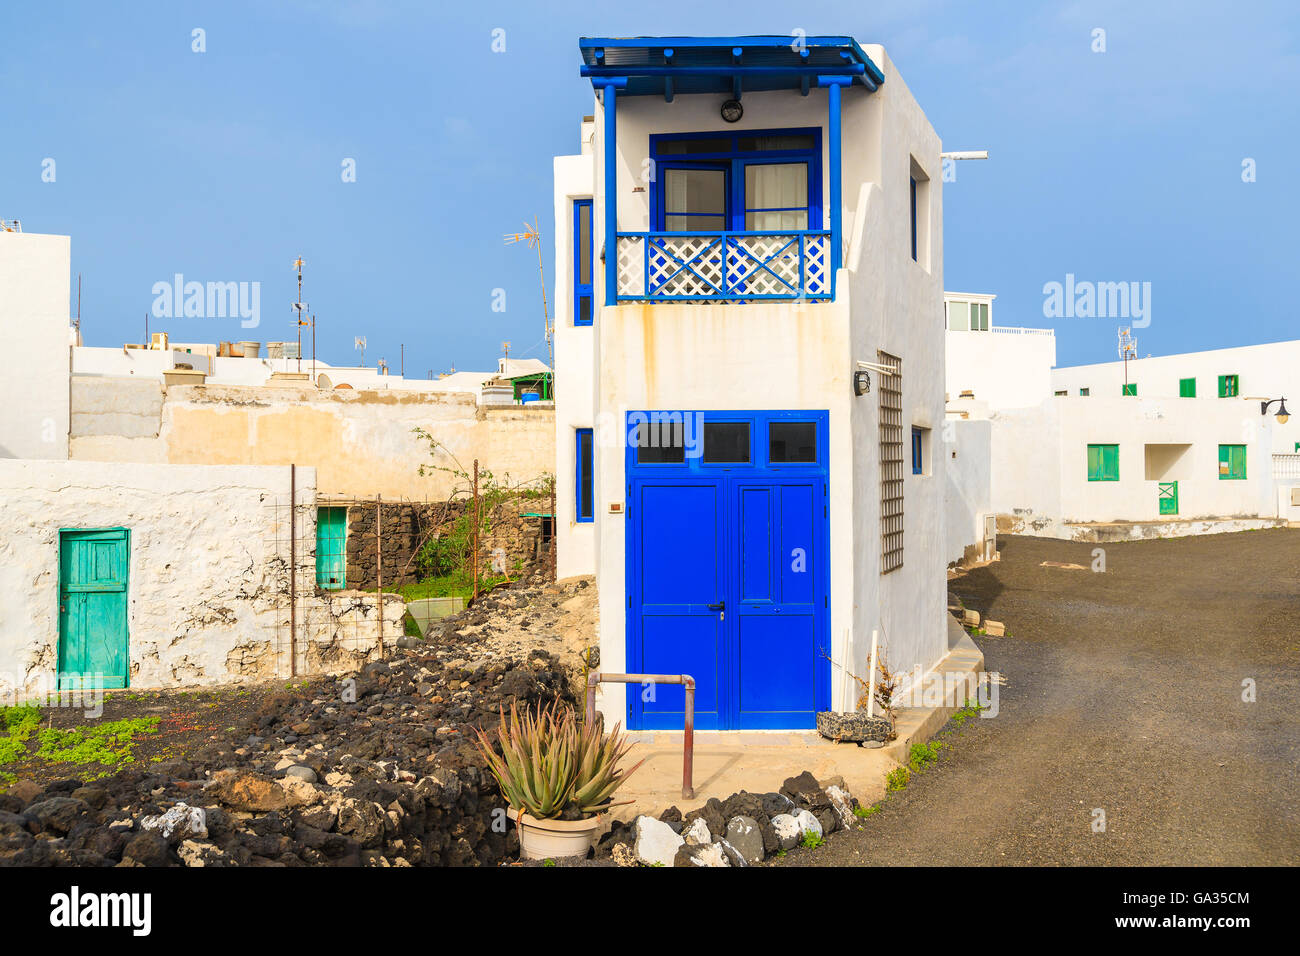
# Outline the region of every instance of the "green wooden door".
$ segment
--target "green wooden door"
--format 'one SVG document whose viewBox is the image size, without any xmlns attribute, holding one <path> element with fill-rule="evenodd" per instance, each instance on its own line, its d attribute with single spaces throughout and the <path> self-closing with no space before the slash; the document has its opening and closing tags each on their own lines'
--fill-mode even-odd
<svg viewBox="0 0 1300 956">
<path fill-rule="evenodd" d="M 129 661 L 127 615 L 129 532 L 123 528 L 91 531 L 64 531 L 60 533 L 59 652 L 59 688 L 91 687 L 122 688 L 128 686 Z"/>
<path fill-rule="evenodd" d="M 1178 483 L 1176 482 L 1159 483 L 1158 492 L 1159 514 L 1164 515 L 1178 515 Z"/>
<path fill-rule="evenodd" d="M 318 586 L 324 589 L 344 589 L 346 585 L 346 519 L 347 509 L 343 507 L 318 507 L 316 578 Z"/>
</svg>

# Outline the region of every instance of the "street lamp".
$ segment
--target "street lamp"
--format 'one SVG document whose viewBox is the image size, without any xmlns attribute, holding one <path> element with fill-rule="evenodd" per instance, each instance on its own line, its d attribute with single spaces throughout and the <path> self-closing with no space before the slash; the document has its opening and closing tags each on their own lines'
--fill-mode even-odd
<svg viewBox="0 0 1300 956">
<path fill-rule="evenodd" d="M 1280 424 L 1286 424 L 1289 419 L 1289 413 L 1285 405 L 1285 397 L 1276 400 L 1266 401 L 1261 401 L 1261 415 L 1266 415 L 1270 406 L 1274 404 L 1279 404 L 1279 409 L 1276 415 L 1276 421 Z"/>
</svg>

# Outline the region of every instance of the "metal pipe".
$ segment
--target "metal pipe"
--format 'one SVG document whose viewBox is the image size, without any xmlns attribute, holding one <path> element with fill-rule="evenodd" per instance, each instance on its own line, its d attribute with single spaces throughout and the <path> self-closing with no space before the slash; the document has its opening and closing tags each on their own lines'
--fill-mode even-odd
<svg viewBox="0 0 1300 956">
<path fill-rule="evenodd" d="M 296 464 L 291 463 L 290 480 L 291 490 L 289 531 L 290 539 L 290 556 L 289 579 L 290 605 L 290 637 L 291 677 L 296 677 Z"/>
<path fill-rule="evenodd" d="M 689 675 L 630 674 L 594 672 L 588 675 L 585 705 L 585 717 L 588 724 L 595 723 L 595 688 L 601 682 L 626 683 L 680 684 L 684 686 L 685 702 L 684 727 L 683 776 L 682 795 L 684 799 L 693 799 L 695 795 L 693 787 L 693 745 L 694 721 L 695 679 Z"/>
</svg>

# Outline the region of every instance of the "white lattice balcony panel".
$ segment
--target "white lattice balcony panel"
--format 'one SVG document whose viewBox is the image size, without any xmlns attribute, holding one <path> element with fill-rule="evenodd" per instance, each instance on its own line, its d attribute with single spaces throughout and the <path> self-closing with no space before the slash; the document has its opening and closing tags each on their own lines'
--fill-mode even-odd
<svg viewBox="0 0 1300 956">
<path fill-rule="evenodd" d="M 823 231 L 792 232 L 647 233 L 619 233 L 617 239 L 618 300 L 622 301 L 723 301 L 829 299 L 832 295 L 831 233 Z"/>
</svg>

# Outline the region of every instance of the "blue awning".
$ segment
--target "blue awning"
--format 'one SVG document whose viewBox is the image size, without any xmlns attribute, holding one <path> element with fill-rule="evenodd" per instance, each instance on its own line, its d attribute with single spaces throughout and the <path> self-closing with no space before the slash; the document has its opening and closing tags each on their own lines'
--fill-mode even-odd
<svg viewBox="0 0 1300 956">
<path fill-rule="evenodd" d="M 579 44 L 584 63 L 580 72 L 598 87 L 602 80 L 620 80 L 621 95 L 665 95 L 699 93 L 730 93 L 738 95 L 745 91 L 796 89 L 807 93 L 820 77 L 841 76 L 874 90 L 884 81 L 884 74 L 852 37 L 842 36 L 739 36 L 731 37 L 679 37 L 581 38 Z"/>
</svg>

